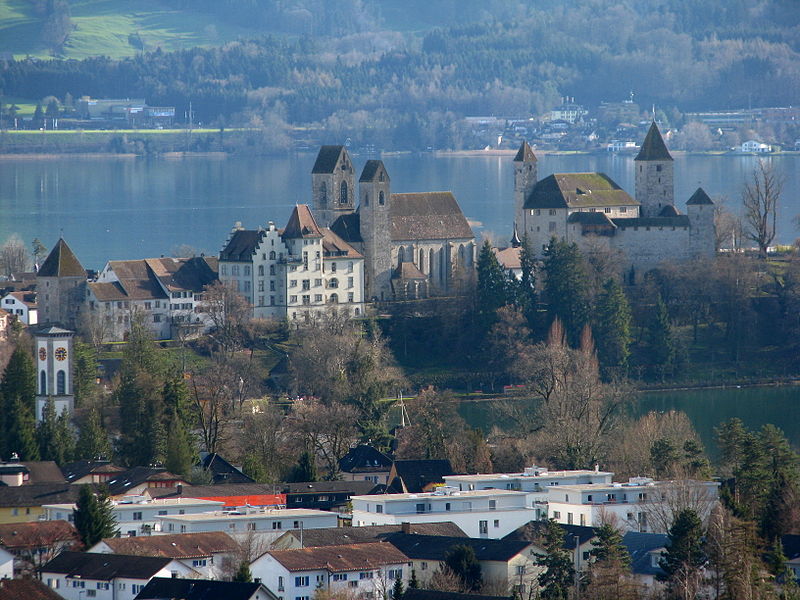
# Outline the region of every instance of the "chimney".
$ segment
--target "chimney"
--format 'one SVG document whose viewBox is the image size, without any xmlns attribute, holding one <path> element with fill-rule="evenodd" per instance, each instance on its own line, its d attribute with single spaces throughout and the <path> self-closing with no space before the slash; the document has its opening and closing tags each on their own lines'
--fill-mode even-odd
<svg viewBox="0 0 800 600">
<path fill-rule="evenodd" d="M 401 529 L 402 533 L 406 534 L 410 534 L 411 532 L 411 526 L 410 522 L 402 522 L 401 525 Z"/>
<path fill-rule="evenodd" d="M 180 483 L 179 482 L 176 486 L 176 491 L 178 496 L 182 495 L 183 489 L 183 485 Z"/>
</svg>

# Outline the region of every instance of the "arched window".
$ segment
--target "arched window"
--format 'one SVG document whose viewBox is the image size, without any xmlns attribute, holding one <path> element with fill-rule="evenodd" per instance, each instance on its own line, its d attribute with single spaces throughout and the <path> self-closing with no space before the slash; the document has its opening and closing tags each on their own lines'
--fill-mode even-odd
<svg viewBox="0 0 800 600">
<path fill-rule="evenodd" d="M 57 395 L 66 395 L 66 374 L 64 370 L 59 370 L 57 373 L 57 382 L 56 380 L 57 388 Z"/>
<path fill-rule="evenodd" d="M 322 182 L 320 188 L 320 204 L 322 205 L 326 205 L 327 203 L 327 186 L 325 182 Z"/>
<path fill-rule="evenodd" d="M 332 289 L 337 289 L 338 287 L 338 279 L 336 278 L 331 278 L 329 282 L 328 287 Z"/>
<path fill-rule="evenodd" d="M 47 378 L 46 371 L 42 370 L 40 373 L 40 395 L 47 395 Z"/>
<path fill-rule="evenodd" d="M 271 250 L 269 254 L 269 259 L 271 260 L 275 260 L 276 258 L 276 254 L 274 250 Z"/>
<path fill-rule="evenodd" d="M 425 252 L 424 249 L 420 249 L 419 252 L 419 267 L 420 271 L 424 272 L 425 270 L 425 264 L 424 260 L 425 256 Z"/>
<path fill-rule="evenodd" d="M 333 304 L 337 304 L 339 302 L 337 293 L 334 293 L 329 296 L 329 302 Z"/>
<path fill-rule="evenodd" d="M 275 267 L 274 265 L 270 265 L 269 268 L 269 274 L 271 275 L 275 275 Z"/>
<path fill-rule="evenodd" d="M 404 256 L 405 252 L 404 251 L 404 247 L 401 246 L 398 250 L 398 263 L 401 264 L 404 262 Z"/>
<path fill-rule="evenodd" d="M 464 266 L 466 265 L 465 258 L 465 249 L 463 245 L 459 245 L 459 264 L 460 266 Z"/>
<path fill-rule="evenodd" d="M 340 204 L 348 204 L 348 187 L 346 181 L 342 181 L 340 185 Z"/>
<path fill-rule="evenodd" d="M 429 252 L 429 277 L 433 280 L 434 272 L 435 258 L 435 254 L 433 249 L 432 248 Z"/>
<path fill-rule="evenodd" d="M 381 170 L 379 173 L 379 181 L 382 182 L 384 181 L 384 172 Z"/>
<path fill-rule="evenodd" d="M 264 276 L 264 267 L 263 265 L 259 265 L 258 268 L 258 275 L 260 276 Z"/>
<path fill-rule="evenodd" d="M 384 191 L 380 191 L 379 194 L 379 205 L 384 205 L 385 201 Z"/>
<path fill-rule="evenodd" d="M 364 206 L 369 206 L 369 193 L 365 192 L 364 197 Z"/>
</svg>

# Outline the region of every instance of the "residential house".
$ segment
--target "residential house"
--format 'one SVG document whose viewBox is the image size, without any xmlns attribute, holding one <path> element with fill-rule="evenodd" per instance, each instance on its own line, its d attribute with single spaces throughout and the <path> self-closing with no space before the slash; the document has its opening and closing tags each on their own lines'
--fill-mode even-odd
<svg viewBox="0 0 800 600">
<path fill-rule="evenodd" d="M 516 281 L 522 278 L 521 254 L 522 247 L 520 240 L 518 243 L 518 237 L 515 229 L 512 239 L 512 245 L 505 248 L 491 248 L 498 262 L 508 276 L 513 277 Z"/>
<path fill-rule="evenodd" d="M 349 513 L 349 504 L 351 496 L 373 494 L 377 485 L 370 481 L 324 481 L 322 482 L 300 482 L 283 484 L 282 491 L 285 495 L 287 508 L 298 508 L 324 510 L 342 513 Z"/>
<path fill-rule="evenodd" d="M 235 558 L 240 547 L 238 543 L 225 532 L 205 532 L 198 533 L 110 538 L 104 539 L 90 548 L 87 552 L 164 557 L 177 560 L 198 573 L 205 579 L 222 579 L 230 576 L 239 568 Z"/>
<path fill-rule="evenodd" d="M 770 145 L 760 142 L 756 140 L 749 140 L 741 144 L 741 152 L 746 153 L 768 153 L 772 152 L 772 148 Z"/>
<path fill-rule="evenodd" d="M 656 576 L 665 574 L 659 563 L 666 548 L 668 539 L 666 534 L 656 533 L 644 533 L 629 531 L 624 534 L 622 542 L 631 557 L 631 571 L 636 581 L 650 590 L 659 585 Z"/>
<path fill-rule="evenodd" d="M 574 525 L 563 525 L 559 525 L 564 531 L 562 548 L 568 551 L 572 557 L 575 570 L 580 573 L 584 572 L 587 568 L 591 559 L 591 552 L 594 548 L 594 542 L 597 538 L 596 531 L 594 527 L 585 527 Z M 528 541 L 538 544 L 543 538 L 548 521 L 532 521 L 515 530 L 502 539 L 507 540 L 519 540 Z"/>
<path fill-rule="evenodd" d="M 1 308 L 0 309 L 0 342 L 4 342 L 8 340 L 9 336 L 9 331 L 12 323 L 15 319 L 9 312 Z"/>
<path fill-rule="evenodd" d="M 63 503 L 74 503 L 78 498 L 80 487 L 64 483 L 42 483 L 16 486 L 0 486 L 0 524 L 7 523 L 21 523 L 35 521 L 46 518 L 43 506 L 45 504 L 58 502 Z"/>
<path fill-rule="evenodd" d="M 179 561 L 164 557 L 151 557 L 64 551 L 41 568 L 41 580 L 66 600 L 83 600 L 90 598 L 101 600 L 116 600 L 133 599 L 153 577 L 196 577 L 197 573 Z"/>
<path fill-rule="evenodd" d="M 175 488 L 179 485 L 188 486 L 188 482 L 180 476 L 171 473 L 164 468 L 156 467 L 145 467 L 137 466 L 120 473 L 108 480 L 108 487 L 109 495 L 113 498 L 118 498 L 124 496 L 142 495 L 146 490 Z"/>
<path fill-rule="evenodd" d="M 150 581 L 134 600 L 207 600 L 214 599 L 237 600 L 278 600 L 275 595 L 259 582 L 212 581 L 193 579 L 169 578 L 156 577 Z"/>
<path fill-rule="evenodd" d="M 113 465 L 109 460 L 79 460 L 65 465 L 60 469 L 67 481 L 72 484 L 91 484 L 106 483 L 120 474 L 126 472 L 126 468 Z"/>
<path fill-rule="evenodd" d="M 62 551 L 72 549 L 80 545 L 79 538 L 74 527 L 68 521 L 36 521 L 25 523 L 14 523 L 0 525 L 0 547 L 11 553 L 14 557 L 14 576 L 19 577 L 37 572 L 39 568 L 57 555 Z"/>
<path fill-rule="evenodd" d="M 217 280 L 217 258 L 201 256 L 189 258 L 160 258 L 135 260 L 109 261 L 94 281 L 87 284 L 86 300 L 87 314 L 102 330 L 107 341 L 119 341 L 126 338 L 134 312 L 142 314 L 146 324 L 157 340 L 163 340 L 205 331 L 211 326 L 211 322 L 203 307 L 202 296 L 205 287 Z"/>
<path fill-rule="evenodd" d="M 449 460 L 427 459 L 419 460 L 395 460 L 390 471 L 388 480 L 391 491 L 406 493 L 415 493 L 432 491 L 437 486 L 444 484 L 445 476 L 455 474 Z"/>
<path fill-rule="evenodd" d="M 432 576 L 444 562 L 448 553 L 456 546 L 465 546 L 472 549 L 480 566 L 483 582 L 493 589 L 515 590 L 524 598 L 536 592 L 539 588 L 537 578 L 543 569 L 537 566 L 537 560 L 546 552 L 529 541 L 501 539 L 485 539 L 409 534 L 399 532 L 387 535 L 385 539 L 409 558 L 422 587 L 426 587 Z"/>
<path fill-rule="evenodd" d="M 11 314 L 24 325 L 36 325 L 38 322 L 38 306 L 36 298 L 36 292 L 30 291 L 11 291 L 0 300 L 0 307 Z"/>
<path fill-rule="evenodd" d="M 548 487 L 547 494 L 548 517 L 561 524 L 574 524 L 595 527 L 610 521 L 629 531 L 664 533 L 672 522 L 671 505 L 672 496 L 689 494 L 698 508 L 700 519 L 706 519 L 718 497 L 719 482 L 705 481 L 655 481 L 649 478 L 637 477 L 626 483 L 600 483 L 557 486 Z"/>
<path fill-rule="evenodd" d="M 307 529 L 338 526 L 338 519 L 336 514 L 327 511 L 296 509 L 260 509 L 253 507 L 243 507 L 242 509 L 179 515 L 161 516 L 157 518 L 160 523 L 160 531 L 166 533 L 187 533 L 217 531 L 224 531 L 229 533 L 270 532 L 277 534 L 287 529 Z"/>
<path fill-rule="evenodd" d="M 245 230 L 237 222 L 220 254 L 219 261 L 219 279 L 239 292 L 252 306 L 254 317 L 296 321 L 306 321 L 333 308 L 353 317 L 364 316 L 364 257 L 334 232 L 324 227 L 320 227 L 308 205 L 295 205 L 285 229 L 279 229 L 270 221 L 265 229 Z"/>
<path fill-rule="evenodd" d="M 409 559 L 392 545 L 385 542 L 363 544 L 269 551 L 252 562 L 250 567 L 253 577 L 259 579 L 280 598 L 291 600 L 310 600 L 317 590 L 332 593 L 343 593 L 349 596 L 378 600 L 387 597 L 398 577 L 406 585 L 410 574 Z"/>
<path fill-rule="evenodd" d="M 276 493 L 280 488 L 274 485 L 251 483 L 229 483 L 222 485 L 179 485 L 175 488 L 161 489 L 150 489 L 146 492 L 152 497 L 167 499 L 184 498 L 188 499 L 193 498 L 217 501 L 222 503 L 224 509 L 234 509 L 238 507 L 273 508 L 286 508 L 286 494 Z"/>
<path fill-rule="evenodd" d="M 62 600 L 61 596 L 37 579 L 0 579 L 0 600 Z"/>
<path fill-rule="evenodd" d="M 800 535 L 790 534 L 786 534 L 781 537 L 781 540 L 784 554 L 786 558 L 786 565 L 793 573 L 796 579 L 800 582 Z"/>
<path fill-rule="evenodd" d="M 359 444 L 349 450 L 347 454 L 339 460 L 339 468 L 345 481 L 369 481 L 375 484 L 388 484 L 392 463 L 392 459 L 371 446 L 364 444 Z"/>
<path fill-rule="evenodd" d="M 427 522 L 452 521 L 471 537 L 480 538 L 500 538 L 535 518 L 536 510 L 532 505 L 533 501 L 527 492 L 508 490 L 485 490 L 463 491 L 452 488 L 440 488 L 436 492 L 374 495 L 368 496 L 351 496 L 353 526 Z"/>
<path fill-rule="evenodd" d="M 451 522 L 418 523 L 414 524 L 404 522 L 396 525 L 384 525 L 311 529 L 302 531 L 296 530 L 291 530 L 282 535 L 273 542 L 272 548 L 277 550 L 310 547 L 347 545 L 385 541 L 388 535 L 400 532 L 411 534 L 434 536 L 446 536 L 452 538 L 467 538 L 466 534 L 456 525 Z"/>
<path fill-rule="evenodd" d="M 199 467 L 207 474 L 211 476 L 211 483 L 216 484 L 238 484 L 255 483 L 255 480 L 244 474 L 241 469 L 233 465 L 216 453 L 201 452 Z"/>
<path fill-rule="evenodd" d="M 172 515 L 179 516 L 184 515 L 203 514 L 222 508 L 222 502 L 186 498 L 149 500 L 142 496 L 132 496 L 118 501 L 112 501 L 112 511 L 121 536 L 155 535 L 162 532 L 161 528 L 161 518 Z M 47 520 L 62 520 L 73 521 L 73 513 L 76 504 L 53 504 L 43 506 Z"/>
</svg>

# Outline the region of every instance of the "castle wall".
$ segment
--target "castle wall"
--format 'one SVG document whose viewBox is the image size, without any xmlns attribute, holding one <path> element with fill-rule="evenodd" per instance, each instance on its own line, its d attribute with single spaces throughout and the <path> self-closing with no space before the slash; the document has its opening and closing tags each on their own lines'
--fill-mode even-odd
<svg viewBox="0 0 800 600">
<path fill-rule="evenodd" d="M 524 211 L 524 231 L 528 238 L 529 243 L 535 255 L 541 256 L 545 248 L 553 237 L 568 239 L 567 225 L 568 209 L 529 209 Z"/>
</svg>

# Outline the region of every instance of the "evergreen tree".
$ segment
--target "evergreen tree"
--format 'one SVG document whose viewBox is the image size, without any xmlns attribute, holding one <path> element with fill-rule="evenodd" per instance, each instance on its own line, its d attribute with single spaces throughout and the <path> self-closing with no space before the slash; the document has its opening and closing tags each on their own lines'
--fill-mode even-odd
<svg viewBox="0 0 800 600">
<path fill-rule="evenodd" d="M 11 411 L 8 417 L 7 443 L 10 453 L 16 453 L 21 460 L 39 460 L 39 448 L 36 437 L 34 410 L 18 396 L 11 401 Z"/>
<path fill-rule="evenodd" d="M 36 429 L 37 442 L 39 447 L 40 460 L 51 460 L 61 466 L 73 459 L 75 447 L 74 435 L 68 413 L 64 412 L 60 415 L 56 415 L 54 402 L 48 401 L 44 410 L 43 418 Z"/>
<path fill-rule="evenodd" d="M 479 254 L 477 264 L 477 304 L 480 332 L 485 333 L 495 321 L 497 310 L 509 302 L 509 284 L 508 279 L 494 252 L 490 243 L 486 239 Z"/>
<path fill-rule="evenodd" d="M 81 487 L 74 512 L 74 523 L 79 536 L 85 548 L 89 548 L 104 538 L 113 537 L 117 535 L 116 521 L 113 512 L 111 502 L 103 492 L 95 493 L 88 484 Z"/>
<path fill-rule="evenodd" d="M 176 411 L 181 420 L 185 423 L 191 418 L 191 404 L 189 392 L 185 379 L 180 371 L 174 371 L 167 376 L 165 380 L 163 392 L 163 398 L 164 406 L 167 411 Z"/>
<path fill-rule="evenodd" d="M 544 290 L 551 320 L 560 319 L 566 332 L 569 343 L 573 346 L 577 346 L 584 327 L 589 322 L 589 292 L 588 279 L 583 258 L 576 244 L 552 238 L 544 252 L 544 265 L 545 279 Z"/>
<path fill-rule="evenodd" d="M 572 558 L 569 551 L 564 548 L 564 530 L 554 520 L 549 520 L 546 524 L 540 544 L 546 554 L 537 558 L 537 565 L 546 569 L 537 577 L 541 592 L 541 598 L 548 600 L 567 600 L 570 590 L 574 583 L 575 572 Z"/>
<path fill-rule="evenodd" d="M 650 321 L 647 332 L 648 351 L 649 363 L 653 366 L 656 373 L 660 374 L 663 380 L 665 374 L 674 363 L 676 356 L 676 345 L 667 307 L 659 294 L 656 303 L 655 310 Z"/>
<path fill-rule="evenodd" d="M 75 340 L 73 347 L 73 388 L 76 407 L 83 405 L 87 402 L 92 400 L 96 393 L 97 389 L 97 385 L 96 381 L 97 377 L 98 367 L 96 352 L 94 347 L 79 340 Z"/>
<path fill-rule="evenodd" d="M 408 588 L 411 589 L 419 589 L 419 582 L 416 575 L 416 572 L 413 568 L 411 572 L 411 577 L 409 581 Z"/>
<path fill-rule="evenodd" d="M 706 563 L 707 558 L 703 546 L 703 533 L 702 523 L 694 510 L 690 509 L 684 509 L 677 514 L 668 534 L 668 538 L 666 550 L 662 555 L 659 565 L 665 573 L 657 575 L 658 580 L 666 583 L 669 590 L 674 596 L 683 600 L 690 600 L 695 598 L 702 581 L 702 569 Z"/>
<path fill-rule="evenodd" d="M 299 458 L 298 464 L 294 467 L 291 479 L 296 482 L 310 482 L 317 481 L 318 477 L 314 457 L 312 453 L 308 451 L 304 451 Z"/>
<path fill-rule="evenodd" d="M 89 413 L 80 431 L 76 447 L 75 457 L 78 459 L 95 460 L 102 457 L 108 460 L 111 456 L 111 446 L 109 442 L 108 436 L 103 426 L 99 412 L 95 408 L 91 408 Z"/>
<path fill-rule="evenodd" d="M 252 582 L 252 576 L 248 562 L 246 560 L 241 562 L 239 567 L 233 578 L 233 582 L 238 582 L 247 583 Z"/>
<path fill-rule="evenodd" d="M 248 453 L 244 458 L 242 462 L 242 472 L 259 483 L 266 483 L 269 481 L 269 477 L 261 459 L 255 453 Z"/>
<path fill-rule="evenodd" d="M 188 479 L 191 474 L 192 468 L 197 461 L 193 440 L 187 431 L 178 413 L 173 411 L 170 416 L 167 434 L 167 441 L 165 467 L 170 472 Z"/>
<path fill-rule="evenodd" d="M 143 370 L 125 369 L 121 374 L 120 381 L 114 395 L 120 411 L 120 437 L 118 451 L 120 460 L 128 466 L 147 465 L 163 462 L 165 455 L 165 438 L 162 423 L 163 405 L 160 382 L 150 374 Z"/>
<path fill-rule="evenodd" d="M 596 320 L 594 328 L 594 337 L 597 345 L 599 362 L 605 369 L 616 368 L 624 372 L 627 368 L 630 352 L 632 321 L 632 313 L 626 296 L 620 284 L 614 279 L 610 279 L 603 285 L 603 291 L 599 296 L 595 313 Z"/>
<path fill-rule="evenodd" d="M 594 559 L 589 566 L 589 573 L 586 597 L 593 600 L 624 600 L 637 598 L 636 584 L 632 581 L 630 567 L 630 556 L 622 541 L 622 537 L 618 530 L 609 524 L 605 524 L 596 530 L 597 536 L 590 554 Z"/>
<path fill-rule="evenodd" d="M 536 326 L 535 319 L 537 303 L 536 290 L 536 258 L 526 233 L 522 240 L 522 244 L 520 248 L 520 257 L 521 277 L 519 283 L 518 301 L 528 321 L 528 325 L 532 330 Z"/>
<path fill-rule="evenodd" d="M 41 103 L 37 103 L 34 113 L 33 118 L 33 124 L 38 128 L 42 128 L 44 121 L 44 111 Z"/>
<path fill-rule="evenodd" d="M 22 400 L 22 405 L 33 414 L 35 407 L 36 383 L 36 370 L 29 353 L 18 343 L 7 364 L 0 382 L 0 416 L 2 427 L 0 431 L 0 458 L 7 458 L 13 452 L 20 452 L 12 446 L 11 430 L 15 423 L 14 404 L 18 398 Z"/>
<path fill-rule="evenodd" d="M 404 593 L 404 588 L 402 580 L 400 576 L 398 576 L 395 581 L 393 587 L 391 596 L 393 600 L 402 600 Z"/>
<path fill-rule="evenodd" d="M 482 578 L 481 567 L 476 558 L 474 550 L 471 546 L 463 545 L 454 545 L 445 554 L 444 563 L 453 573 L 459 577 L 468 591 L 473 592 L 480 591 L 483 582 Z"/>
</svg>

